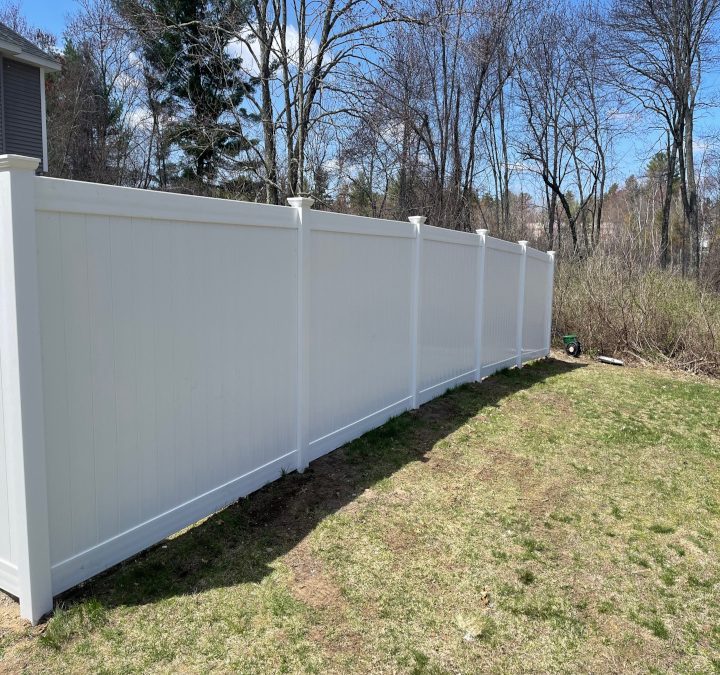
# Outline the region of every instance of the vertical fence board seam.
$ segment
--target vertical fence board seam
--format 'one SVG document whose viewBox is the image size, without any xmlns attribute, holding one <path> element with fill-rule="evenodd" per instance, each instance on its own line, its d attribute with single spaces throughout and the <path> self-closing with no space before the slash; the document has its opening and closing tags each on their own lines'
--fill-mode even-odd
<svg viewBox="0 0 720 675">
<path fill-rule="evenodd" d="M 309 372 L 308 331 L 309 321 L 308 308 L 309 248 L 311 208 L 314 202 L 312 198 L 292 197 L 287 201 L 296 211 L 298 227 L 297 234 L 297 387 L 297 459 L 296 465 L 298 472 L 303 472 L 308 465 L 309 441 Z"/>
<path fill-rule="evenodd" d="M 548 251 L 548 270 L 547 291 L 546 314 L 545 334 L 547 341 L 546 346 L 547 354 L 550 353 L 551 345 L 552 311 L 554 283 L 555 259 L 555 251 Z"/>
<path fill-rule="evenodd" d="M 516 339 L 517 359 L 516 366 L 522 367 L 523 344 L 524 322 L 524 311 L 525 289 L 527 258 L 527 241 L 518 241 L 522 249 L 521 254 L 522 255 L 520 269 L 518 287 L 517 310 L 517 335 Z"/>
<path fill-rule="evenodd" d="M 488 229 L 478 229 L 476 232 L 479 238 L 479 244 L 477 253 L 476 288 L 476 294 L 475 309 L 476 313 L 475 328 L 475 369 L 476 371 L 475 380 L 479 382 L 482 378 L 482 365 L 483 361 L 482 346 L 483 318 L 484 311 L 485 277 L 486 237 Z"/>
<path fill-rule="evenodd" d="M 420 312 L 421 270 L 423 251 L 423 225 L 426 219 L 422 216 L 413 216 L 408 219 L 414 225 L 415 237 L 413 257 L 412 276 L 411 337 L 411 393 L 412 401 L 411 406 L 414 410 L 418 407 L 419 386 L 418 382 L 419 374 L 419 334 Z"/>
</svg>

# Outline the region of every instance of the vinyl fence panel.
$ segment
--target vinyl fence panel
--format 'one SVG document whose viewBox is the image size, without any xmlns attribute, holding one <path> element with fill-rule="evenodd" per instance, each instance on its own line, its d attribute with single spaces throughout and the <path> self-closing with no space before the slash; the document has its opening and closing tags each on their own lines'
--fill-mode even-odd
<svg viewBox="0 0 720 675">
<path fill-rule="evenodd" d="M 52 597 L 290 471 L 303 470 L 309 462 L 456 385 L 549 353 L 553 255 L 479 234 L 444 230 L 423 224 L 422 216 L 400 222 L 313 211 L 309 198 L 292 198 L 290 207 L 269 206 L 35 177 L 36 160 L 0 155 L 0 577 L 0 587 L 20 597 L 21 615 L 35 621 L 52 608 Z"/>
<path fill-rule="evenodd" d="M 90 185 L 71 186 L 78 191 L 72 212 L 58 210 L 40 182 L 37 219 L 44 396 L 50 529 L 50 549 L 54 590 L 58 592 L 170 534 L 236 496 L 235 485 L 259 486 L 294 466 L 297 355 L 295 291 L 297 232 L 293 210 L 277 207 L 274 226 L 214 223 L 212 216 L 216 201 L 200 199 L 187 203 L 182 221 L 164 219 L 161 208 L 129 217 L 82 213 L 102 208 L 92 202 L 98 189 Z M 159 194 L 171 208 L 179 196 Z"/>
<path fill-rule="evenodd" d="M 318 212 L 314 214 L 310 237 L 308 314 L 310 341 L 309 347 L 310 459 L 314 459 L 410 407 L 410 327 L 411 274 L 414 237 L 411 224 L 387 222 L 375 235 L 368 233 L 368 226 L 378 223 L 360 217 Z"/>
<path fill-rule="evenodd" d="M 552 278 L 548 271 L 549 265 L 546 254 L 532 249 L 527 249 L 526 258 L 525 286 L 523 316 L 522 359 L 526 360 L 543 356 L 547 353 L 549 325 L 551 310 L 551 306 L 547 301 L 548 295 L 552 293 Z"/>
<path fill-rule="evenodd" d="M 423 242 L 420 269 L 419 346 L 419 403 L 424 402 L 465 381 L 475 380 L 475 332 L 477 253 L 479 238 L 475 234 L 453 231 L 424 225 L 422 230 Z"/>
<path fill-rule="evenodd" d="M 490 237 L 486 238 L 483 315 L 482 322 L 482 375 L 486 376 L 500 369 L 514 365 L 517 359 L 517 347 L 518 323 L 517 300 L 519 296 L 523 257 L 522 246 Z"/>
</svg>

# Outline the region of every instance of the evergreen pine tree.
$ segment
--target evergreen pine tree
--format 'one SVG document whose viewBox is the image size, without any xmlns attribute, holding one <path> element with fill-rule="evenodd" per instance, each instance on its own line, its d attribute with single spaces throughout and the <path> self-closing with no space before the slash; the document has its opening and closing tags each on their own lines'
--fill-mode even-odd
<svg viewBox="0 0 720 675">
<path fill-rule="evenodd" d="M 230 54 L 232 38 L 240 26 L 246 24 L 249 8 L 248 0 L 117 0 L 119 10 L 135 29 L 141 46 L 142 56 L 160 103 L 172 120 L 167 132 L 175 152 L 176 182 L 190 182 L 194 192 L 215 193 L 229 182 L 236 182 L 239 173 L 246 167 L 238 158 L 255 143 L 246 136 L 243 123 L 255 118 L 242 107 L 243 100 L 256 84 L 256 80 L 248 77 L 241 70 L 241 59 Z"/>
</svg>

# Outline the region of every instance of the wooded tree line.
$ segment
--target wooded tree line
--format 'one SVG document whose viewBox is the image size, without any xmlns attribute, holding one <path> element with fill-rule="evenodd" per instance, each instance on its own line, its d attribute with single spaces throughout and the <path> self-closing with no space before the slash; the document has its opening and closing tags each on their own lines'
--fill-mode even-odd
<svg viewBox="0 0 720 675">
<path fill-rule="evenodd" d="M 69 178 L 276 203 L 298 194 L 314 195 L 320 208 L 402 219 L 423 212 L 434 225 L 467 230 L 485 226 L 498 237 L 524 238 L 568 256 L 588 257 L 600 246 L 634 246 L 644 262 L 696 276 L 717 274 L 720 263 L 720 143 L 705 129 L 697 134 L 698 117 L 714 110 L 717 23 L 720 0 L 554 0 L 544 3 L 518 0 L 79 0 L 73 19 L 54 43 L 64 68 L 47 82 L 50 174 Z M 49 49 L 54 37 L 26 24 L 17 6 L 6 5 L 0 20 Z M 645 169 L 624 181 L 616 179 L 639 137 L 648 153 Z"/>
</svg>

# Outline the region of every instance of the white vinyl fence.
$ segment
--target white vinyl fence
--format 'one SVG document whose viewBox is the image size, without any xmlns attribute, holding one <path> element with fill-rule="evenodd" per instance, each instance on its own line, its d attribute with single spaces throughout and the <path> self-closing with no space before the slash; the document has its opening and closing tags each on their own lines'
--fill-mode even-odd
<svg viewBox="0 0 720 675">
<path fill-rule="evenodd" d="M 34 176 L 38 160 L 2 155 L 0 169 L 0 587 L 20 598 L 21 615 L 35 621 L 52 608 L 52 597 L 294 469 L 303 470 L 309 462 L 369 430 L 463 382 L 480 380 L 494 371 L 548 354 L 554 256 L 488 236 L 429 227 L 419 217 L 399 222 L 313 211 L 311 199 L 293 198 L 289 208 L 137 190 Z"/>
</svg>

